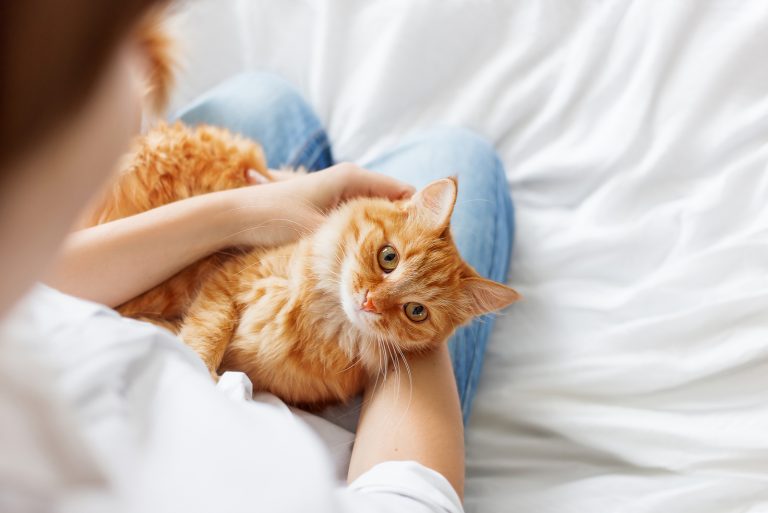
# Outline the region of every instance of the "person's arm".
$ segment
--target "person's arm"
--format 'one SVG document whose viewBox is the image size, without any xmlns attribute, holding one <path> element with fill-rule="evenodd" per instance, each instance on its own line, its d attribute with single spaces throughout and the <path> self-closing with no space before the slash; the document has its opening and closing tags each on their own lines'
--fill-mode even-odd
<svg viewBox="0 0 768 513">
<path fill-rule="evenodd" d="M 413 381 L 409 381 L 407 367 L 400 362 L 398 372 L 390 371 L 385 380 L 372 380 L 366 390 L 348 474 L 349 483 L 379 463 L 396 460 L 413 460 L 442 474 L 451 484 L 459 496 L 463 498 L 464 478 L 464 452 L 463 425 L 456 384 L 447 347 L 443 345 L 438 350 L 425 354 L 409 357 L 408 361 Z"/>
<path fill-rule="evenodd" d="M 361 169 L 351 164 L 341 164 L 327 170 L 273 183 L 207 194 L 176 202 L 139 214 L 75 232 L 67 240 L 47 283 L 64 292 L 114 307 L 146 291 L 200 258 L 224 248 L 236 246 L 272 246 L 290 241 L 314 229 L 323 218 L 322 212 L 333 207 L 343 200 L 356 196 L 381 196 L 397 199 L 412 193 L 412 188 L 391 178 Z"/>
</svg>

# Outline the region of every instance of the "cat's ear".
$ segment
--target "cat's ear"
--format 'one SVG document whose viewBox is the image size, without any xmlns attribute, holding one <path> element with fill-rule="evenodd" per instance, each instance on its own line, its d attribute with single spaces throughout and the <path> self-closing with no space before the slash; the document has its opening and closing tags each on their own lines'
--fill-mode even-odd
<svg viewBox="0 0 768 513">
<path fill-rule="evenodd" d="M 476 316 L 500 310 L 516 301 L 520 298 L 520 294 L 513 289 L 502 284 L 480 277 L 470 277 L 461 280 L 462 290 L 469 297 L 472 314 Z"/>
<path fill-rule="evenodd" d="M 432 182 L 415 194 L 410 201 L 410 206 L 416 213 L 420 221 L 427 227 L 437 230 L 443 230 L 448 226 L 453 209 L 456 201 L 457 193 L 457 182 L 455 177 L 445 178 Z"/>
</svg>

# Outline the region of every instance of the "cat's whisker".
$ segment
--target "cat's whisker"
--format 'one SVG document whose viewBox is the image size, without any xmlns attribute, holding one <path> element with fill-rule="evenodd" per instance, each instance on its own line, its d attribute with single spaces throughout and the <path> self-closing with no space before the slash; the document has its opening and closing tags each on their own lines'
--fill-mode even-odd
<svg viewBox="0 0 768 513">
<path fill-rule="evenodd" d="M 399 401 L 401 391 L 402 371 L 399 364 L 398 359 L 398 355 L 396 351 L 395 343 L 390 342 L 394 362 L 393 365 L 396 372 L 397 384 L 397 388 L 396 397 Z"/>
<path fill-rule="evenodd" d="M 246 228 L 224 236 L 219 239 L 221 241 L 225 241 L 247 232 L 260 229 L 265 227 L 270 221 L 266 221 L 266 222 Z"/>
<path fill-rule="evenodd" d="M 389 357 L 387 349 L 383 342 L 383 340 L 379 337 L 377 337 L 379 347 L 383 350 L 382 355 L 383 368 L 382 369 L 382 386 L 386 386 L 386 380 L 388 379 L 389 371 Z"/>
<path fill-rule="evenodd" d="M 336 260 L 340 267 L 344 265 L 343 264 L 347 257 L 346 249 L 344 245 L 340 246 L 340 254 L 338 254 L 338 253 L 334 255 Z"/>
<path fill-rule="evenodd" d="M 402 374 L 402 370 L 399 363 L 399 355 L 396 343 L 391 341 L 389 342 L 391 349 L 392 353 L 394 362 L 394 367 L 396 371 L 398 381 L 397 396 L 399 398 L 401 387 Z"/>
<path fill-rule="evenodd" d="M 345 372 L 346 372 L 354 367 L 358 364 L 362 362 L 362 354 L 360 353 L 356 359 L 349 365 L 344 369 L 340 371 L 336 372 L 338 374 Z"/>
<path fill-rule="evenodd" d="M 331 270 L 326 270 L 327 273 L 332 276 L 339 278 L 341 277 L 341 274 L 339 272 Z"/>
<path fill-rule="evenodd" d="M 249 269 L 253 267 L 261 264 L 261 262 L 259 261 L 255 261 L 255 262 L 242 268 L 242 269 L 234 273 L 234 275 L 239 275 Z"/>
<path fill-rule="evenodd" d="M 394 360 L 395 372 L 394 380 L 395 378 L 397 381 L 397 386 L 395 396 L 398 401 L 400 397 L 402 377 L 402 371 L 398 363 L 399 360 L 402 360 L 407 372 L 408 377 L 409 397 L 406 407 L 402 412 L 397 423 L 395 424 L 394 429 L 397 429 L 405 419 L 411 406 L 413 394 L 413 388 L 412 373 L 404 353 L 395 342 L 388 342 L 388 344 L 391 348 Z"/>
<path fill-rule="evenodd" d="M 395 403 L 399 400 L 400 396 L 401 386 L 401 376 L 399 366 L 395 352 L 391 342 L 387 341 L 388 346 L 392 352 L 393 366 L 393 377 L 396 381 L 395 396 Z"/>
<path fill-rule="evenodd" d="M 248 203 L 242 204 L 236 207 L 231 207 L 222 212 L 229 213 L 241 210 L 256 208 L 262 209 L 269 208 L 274 208 L 281 209 L 285 206 L 282 203 L 271 201 L 267 198 L 262 197 L 258 203 Z M 326 212 L 318 207 L 311 201 L 296 197 L 292 200 L 298 204 L 302 205 L 318 214 L 326 214 Z"/>
<path fill-rule="evenodd" d="M 381 358 L 381 350 L 380 343 L 377 338 L 373 340 L 375 340 L 378 346 L 376 351 L 378 359 L 378 364 L 376 374 L 376 379 L 373 387 L 372 396 L 375 395 L 376 390 L 378 385 L 379 378 L 381 374 L 382 367 Z"/>
<path fill-rule="evenodd" d="M 383 359 L 384 363 L 384 374 L 385 380 L 388 375 L 389 371 L 389 365 L 390 361 L 388 349 L 384 342 L 385 341 L 381 341 L 381 346 L 384 348 L 385 352 Z"/>
<path fill-rule="evenodd" d="M 469 199 L 465 199 L 461 201 L 457 201 L 455 205 L 457 206 L 461 205 L 465 205 L 471 203 L 475 203 L 479 202 L 482 203 L 493 204 L 493 201 L 489 199 L 485 198 L 473 198 Z"/>
<path fill-rule="evenodd" d="M 395 378 L 397 382 L 395 397 L 398 402 L 400 398 L 402 387 L 402 371 L 399 362 L 402 353 L 395 341 L 389 341 L 388 343 L 391 349 L 393 360 L 393 364 L 395 371 Z M 404 419 L 410 406 L 410 402 L 412 395 L 412 388 L 411 390 L 412 383 L 411 378 L 409 373 L 409 404 L 403 412 L 396 426 L 397 428 Z"/>
<path fill-rule="evenodd" d="M 413 395 L 413 385 L 412 372 L 410 366 L 407 361 L 406 356 L 400 347 L 395 346 L 395 347 L 399 353 L 407 372 L 409 389 L 409 397 L 407 405 L 396 427 L 399 427 L 400 423 L 404 420 L 409 411 L 410 407 L 412 403 Z"/>
<path fill-rule="evenodd" d="M 307 225 L 291 219 L 285 218 L 272 218 L 257 225 L 256 225 L 236 231 L 221 238 L 220 240 L 225 240 L 233 238 L 250 231 L 261 229 L 271 224 L 280 223 L 287 223 L 294 226 L 280 226 L 283 228 L 292 230 L 300 237 L 304 236 L 312 232 L 315 227 Z"/>
<path fill-rule="evenodd" d="M 390 351 L 391 349 L 390 342 L 386 339 L 382 337 L 382 343 L 386 349 L 387 355 L 387 360 L 393 363 L 393 370 L 396 388 L 395 398 L 399 396 L 400 385 L 399 380 L 398 367 L 396 362 L 392 362 L 393 357 Z"/>
<path fill-rule="evenodd" d="M 392 357 L 390 352 L 390 348 L 389 341 L 382 336 L 380 339 L 380 343 L 384 348 L 386 352 L 385 363 L 385 375 L 384 380 L 395 379 L 395 399 L 399 398 L 400 386 L 399 371 L 396 362 L 392 362 Z M 389 363 L 393 363 L 393 368 L 392 375 L 390 375 L 388 368 Z M 388 413 L 387 417 L 391 416 Z"/>
</svg>

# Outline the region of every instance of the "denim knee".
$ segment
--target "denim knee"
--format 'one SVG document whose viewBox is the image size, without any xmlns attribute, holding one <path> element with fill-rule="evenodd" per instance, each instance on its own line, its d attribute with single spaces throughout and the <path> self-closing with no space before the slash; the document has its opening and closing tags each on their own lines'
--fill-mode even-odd
<svg viewBox="0 0 768 513">
<path fill-rule="evenodd" d="M 452 173 L 457 175 L 461 200 L 462 192 L 465 200 L 473 201 L 481 198 L 487 199 L 494 205 L 498 229 L 504 231 L 504 236 L 499 232 L 498 237 L 509 237 L 511 246 L 514 233 L 515 212 L 507 181 L 506 172 L 502 161 L 491 142 L 477 132 L 461 127 L 439 127 L 420 133 L 414 140 L 414 144 L 430 146 L 430 151 L 453 167 L 446 169 L 446 174 Z"/>
<path fill-rule="evenodd" d="M 482 167 L 484 173 L 493 173 L 496 180 L 505 180 L 505 174 L 503 165 L 492 143 L 479 133 L 463 127 L 446 126 L 433 128 L 420 133 L 413 137 L 409 142 L 428 147 L 436 154 L 442 154 L 444 159 L 455 161 L 460 168 L 450 171 L 459 175 L 459 180 L 472 178 L 471 174 L 475 171 L 474 166 Z M 466 164 L 474 164 L 471 169 L 466 168 Z"/>
<path fill-rule="evenodd" d="M 321 122 L 296 88 L 285 80 L 274 74 L 265 72 L 249 72 L 236 75 L 226 80 L 203 95 L 178 115 L 184 122 L 192 125 L 203 123 L 221 126 L 260 142 L 265 148 L 269 165 L 273 167 L 301 165 L 310 169 L 326 167 L 332 162 L 329 143 Z"/>
<path fill-rule="evenodd" d="M 261 116 L 264 124 L 264 116 L 275 122 L 279 122 L 280 118 L 293 117 L 302 122 L 310 121 L 314 124 L 320 125 L 311 108 L 293 85 L 280 77 L 271 73 L 263 72 L 249 72 L 236 75 L 226 80 L 204 95 L 197 103 L 208 112 L 215 112 L 217 117 L 229 119 L 236 119 L 246 117 Z M 195 111 L 194 105 L 190 110 Z"/>
<path fill-rule="evenodd" d="M 449 126 L 433 128 L 418 134 L 413 140 L 414 144 L 430 146 L 433 153 L 441 155 L 448 162 L 455 162 L 454 168 L 445 170 L 458 175 L 459 187 L 468 182 L 481 183 L 495 190 L 499 188 L 507 189 L 505 168 L 500 157 L 489 140 L 477 132 L 461 127 L 453 127 Z M 510 196 L 506 193 L 504 201 L 512 208 Z"/>
</svg>

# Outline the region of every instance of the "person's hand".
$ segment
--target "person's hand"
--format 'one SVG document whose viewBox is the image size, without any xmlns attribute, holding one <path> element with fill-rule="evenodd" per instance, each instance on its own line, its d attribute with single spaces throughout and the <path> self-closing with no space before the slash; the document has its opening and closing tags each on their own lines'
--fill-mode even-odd
<svg viewBox="0 0 768 513">
<path fill-rule="evenodd" d="M 300 184 L 296 182 L 297 190 L 305 200 L 310 201 L 317 207 L 325 210 L 329 210 L 346 200 L 356 197 L 381 197 L 393 200 L 408 198 L 416 191 L 413 187 L 388 176 L 365 169 L 351 163 L 341 163 L 320 172 L 304 174 L 288 171 L 279 171 L 271 170 L 270 173 L 277 181 L 300 180 Z M 254 183 L 260 183 L 255 176 Z"/>
<path fill-rule="evenodd" d="M 289 242 L 314 230 L 322 221 L 327 213 L 344 201 L 357 197 L 380 197 L 394 200 L 408 198 L 416 191 L 413 187 L 388 176 L 367 170 L 350 163 L 342 163 L 322 171 L 306 174 L 276 171 L 270 172 L 278 181 L 229 191 L 233 204 L 229 209 L 234 230 L 229 245 L 272 246 Z M 261 183 L 257 176 L 253 176 L 253 183 Z"/>
</svg>

